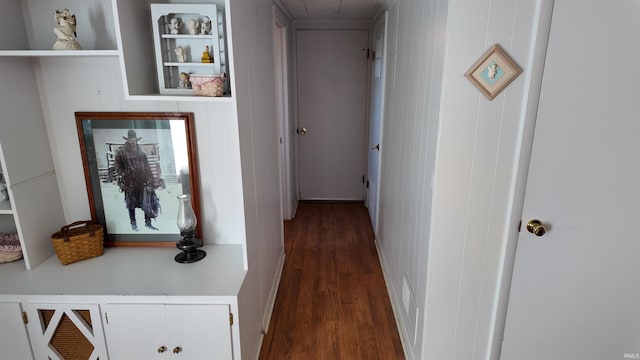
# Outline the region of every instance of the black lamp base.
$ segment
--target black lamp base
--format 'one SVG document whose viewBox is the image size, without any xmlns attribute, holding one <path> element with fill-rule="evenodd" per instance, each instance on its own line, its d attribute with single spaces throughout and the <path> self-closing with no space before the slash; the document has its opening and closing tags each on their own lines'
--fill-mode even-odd
<svg viewBox="0 0 640 360">
<path fill-rule="evenodd" d="M 198 246 L 193 240 L 192 233 L 188 233 L 184 238 L 176 243 L 176 247 L 183 251 L 175 256 L 175 261 L 179 263 L 191 263 L 196 262 L 202 260 L 206 256 L 206 252 L 202 250 L 197 250 Z"/>
<path fill-rule="evenodd" d="M 180 253 L 175 256 L 175 261 L 179 263 L 191 263 L 196 262 L 201 260 L 206 256 L 206 252 L 202 250 L 196 250 L 192 252 L 183 251 L 185 252 Z"/>
</svg>

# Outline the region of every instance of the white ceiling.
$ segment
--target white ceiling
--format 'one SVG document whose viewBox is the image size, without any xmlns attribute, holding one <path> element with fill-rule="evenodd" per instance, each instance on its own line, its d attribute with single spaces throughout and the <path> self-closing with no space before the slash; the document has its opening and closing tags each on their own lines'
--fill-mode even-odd
<svg viewBox="0 0 640 360">
<path fill-rule="evenodd" d="M 381 4 L 382 0 L 279 0 L 282 4 L 289 12 L 294 19 L 316 19 L 320 18 L 325 19 L 348 18 L 365 18 L 369 19 L 373 17 L 377 9 Z"/>
</svg>

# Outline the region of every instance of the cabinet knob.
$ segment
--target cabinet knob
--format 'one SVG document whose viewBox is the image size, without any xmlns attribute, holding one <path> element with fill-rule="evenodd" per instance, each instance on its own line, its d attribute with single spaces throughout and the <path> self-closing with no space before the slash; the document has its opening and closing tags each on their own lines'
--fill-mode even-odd
<svg viewBox="0 0 640 360">
<path fill-rule="evenodd" d="M 159 352 L 157 353 L 163 353 L 168 349 L 164 346 L 160 346 L 162 347 L 159 347 L 157 351 Z"/>
<path fill-rule="evenodd" d="M 182 350 L 182 348 L 180 347 L 176 347 L 173 349 L 173 353 L 176 354 L 180 353 Z"/>
</svg>

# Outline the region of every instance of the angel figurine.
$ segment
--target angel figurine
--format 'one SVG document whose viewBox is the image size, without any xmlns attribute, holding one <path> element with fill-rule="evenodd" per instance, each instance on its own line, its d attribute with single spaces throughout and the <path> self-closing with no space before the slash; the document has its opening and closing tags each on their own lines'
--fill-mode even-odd
<svg viewBox="0 0 640 360">
<path fill-rule="evenodd" d="M 200 33 L 202 35 L 211 35 L 211 32 L 212 26 L 210 18 L 208 16 L 204 16 L 202 19 Z"/>
<path fill-rule="evenodd" d="M 179 81 L 178 88 L 182 88 L 184 89 L 191 88 L 190 77 L 190 75 L 189 74 L 185 72 L 181 72 L 179 76 Z"/>
<path fill-rule="evenodd" d="M 192 35 L 197 35 L 198 33 L 199 23 L 197 19 L 190 19 L 187 24 L 188 25 L 189 33 Z"/>
<path fill-rule="evenodd" d="M 186 49 L 181 46 L 179 46 L 174 49 L 174 50 L 177 56 L 177 61 L 181 63 L 185 62 L 186 60 Z"/>
<path fill-rule="evenodd" d="M 54 16 L 57 26 L 52 30 L 57 37 L 57 39 L 53 46 L 53 50 L 79 50 L 81 49 L 80 45 L 76 39 L 76 19 L 75 15 L 71 15 L 68 9 L 54 11 Z"/>
<path fill-rule="evenodd" d="M 170 34 L 175 35 L 180 34 L 180 33 L 182 29 L 182 23 L 180 19 L 178 18 L 170 18 L 168 26 Z"/>
</svg>

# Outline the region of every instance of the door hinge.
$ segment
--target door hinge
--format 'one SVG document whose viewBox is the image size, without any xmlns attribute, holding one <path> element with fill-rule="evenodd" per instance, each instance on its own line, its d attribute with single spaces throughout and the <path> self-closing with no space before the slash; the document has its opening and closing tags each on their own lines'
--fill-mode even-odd
<svg viewBox="0 0 640 360">
<path fill-rule="evenodd" d="M 369 189 L 369 180 L 367 180 L 366 183 L 366 188 Z"/>
<path fill-rule="evenodd" d="M 518 225 L 518 232 L 522 231 L 521 230 L 522 221 L 521 219 Z"/>
<path fill-rule="evenodd" d="M 363 48 L 362 50 L 367 59 L 369 59 L 371 55 L 372 52 L 371 49 L 367 48 Z"/>
<path fill-rule="evenodd" d="M 107 324 L 109 324 L 108 315 L 107 311 L 106 313 L 105 311 L 105 320 Z"/>
<path fill-rule="evenodd" d="M 229 313 L 229 320 L 230 326 L 233 326 L 234 322 L 233 315 L 232 313 Z"/>
<path fill-rule="evenodd" d="M 364 185 L 365 181 L 365 175 L 363 175 L 362 178 L 362 182 Z"/>
<path fill-rule="evenodd" d="M 23 311 L 22 314 L 23 323 L 26 324 L 28 324 L 28 317 L 27 313 Z"/>
</svg>

